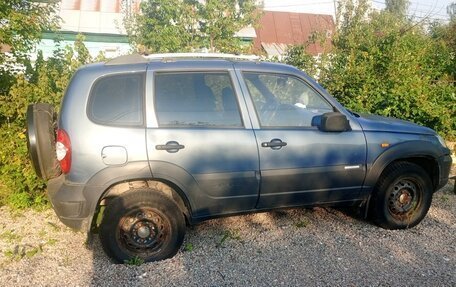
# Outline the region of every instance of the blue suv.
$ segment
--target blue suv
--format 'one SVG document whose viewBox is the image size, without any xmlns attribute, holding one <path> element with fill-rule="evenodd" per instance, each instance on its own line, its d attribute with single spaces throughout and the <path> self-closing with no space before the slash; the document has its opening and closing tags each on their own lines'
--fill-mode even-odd
<svg viewBox="0 0 456 287">
<path fill-rule="evenodd" d="M 41 103 L 29 105 L 27 119 L 30 157 L 37 174 L 48 181 L 48 194 L 55 212 L 63 223 L 75 229 L 98 232 L 104 251 L 118 263 L 136 257 L 151 261 L 172 257 L 182 244 L 187 224 L 193 224 L 215 217 L 298 206 L 359 206 L 379 226 L 390 229 L 402 229 L 415 226 L 424 218 L 431 204 L 432 194 L 447 183 L 451 162 L 450 152 L 441 137 L 431 129 L 401 120 L 350 112 L 329 95 L 321 86 L 303 72 L 288 65 L 256 61 L 253 57 L 220 54 L 163 54 L 147 56 L 131 55 L 82 67 L 74 75 L 63 98 L 58 116 L 51 105 Z"/>
</svg>

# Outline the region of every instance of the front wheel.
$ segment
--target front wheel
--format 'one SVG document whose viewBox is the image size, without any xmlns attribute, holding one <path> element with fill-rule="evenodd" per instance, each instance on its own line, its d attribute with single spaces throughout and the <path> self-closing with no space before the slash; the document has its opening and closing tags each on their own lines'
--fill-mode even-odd
<svg viewBox="0 0 456 287">
<path fill-rule="evenodd" d="M 175 202 L 166 196 L 153 189 L 136 189 L 120 195 L 111 201 L 106 208 L 104 213 L 99 232 L 100 241 L 106 253 L 118 263 L 122 263 L 133 258 L 141 258 L 145 262 L 149 262 L 161 260 L 174 256 L 179 249 L 183 241 L 185 233 L 185 218 Z"/>
<path fill-rule="evenodd" d="M 431 181 L 428 174 L 419 166 L 415 164 L 407 162 L 396 162 L 387 167 L 383 173 L 374 189 L 370 204 L 370 214 L 375 223 L 380 226 L 387 229 L 404 229 L 416 226 L 426 216 L 431 204 L 433 191 Z"/>
</svg>

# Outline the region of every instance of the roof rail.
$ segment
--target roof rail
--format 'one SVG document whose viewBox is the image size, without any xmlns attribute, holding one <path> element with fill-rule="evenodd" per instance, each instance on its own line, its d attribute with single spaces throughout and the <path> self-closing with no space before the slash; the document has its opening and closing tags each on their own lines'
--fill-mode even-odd
<svg viewBox="0 0 456 287">
<path fill-rule="evenodd" d="M 144 64 L 149 62 L 146 58 L 138 54 L 128 54 L 130 55 L 125 55 L 114 58 L 106 62 L 105 65 L 114 65 L 133 64 L 140 64 L 144 63 Z"/>
<path fill-rule="evenodd" d="M 188 58 L 208 58 L 229 59 L 233 59 L 254 60 L 258 60 L 261 58 L 255 55 L 238 55 L 234 54 L 216 53 L 207 53 L 199 52 L 197 53 L 171 53 L 151 54 L 144 57 L 148 59 L 165 59 Z"/>
<path fill-rule="evenodd" d="M 134 64 L 147 63 L 151 60 L 158 59 L 165 60 L 172 59 L 185 58 L 189 59 L 194 58 L 198 58 L 229 59 L 238 59 L 255 61 L 260 59 L 260 57 L 253 55 L 240 55 L 220 53 L 166 53 L 145 55 L 133 54 L 120 56 L 112 59 L 106 62 L 105 65 L 113 65 Z"/>
</svg>

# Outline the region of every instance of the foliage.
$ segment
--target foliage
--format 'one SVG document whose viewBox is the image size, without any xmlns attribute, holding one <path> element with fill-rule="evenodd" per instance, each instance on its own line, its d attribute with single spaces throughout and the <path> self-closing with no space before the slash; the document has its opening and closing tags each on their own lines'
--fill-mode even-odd
<svg viewBox="0 0 456 287">
<path fill-rule="evenodd" d="M 133 257 L 129 259 L 124 261 L 124 264 L 134 266 L 139 266 L 143 264 L 144 264 L 144 260 L 141 258 L 136 256 L 134 257 Z"/>
<path fill-rule="evenodd" d="M 220 240 L 216 245 L 218 247 L 224 247 L 224 243 L 228 240 L 233 240 L 240 241 L 242 244 L 243 242 L 240 235 L 238 230 L 230 231 L 232 230 L 226 230 L 223 235 L 223 236 Z"/>
<path fill-rule="evenodd" d="M 126 30 L 132 43 L 136 49 L 150 53 L 165 52 L 183 52 L 206 48 L 211 51 L 230 52 L 242 52 L 241 40 L 233 35 L 238 31 L 249 25 L 253 25 L 259 20 L 254 0 L 228 0 L 224 1 L 214 0 L 207 0 L 203 2 L 195 0 L 149 0 L 141 2 L 140 13 L 133 15 L 126 13 L 124 20 Z"/>
<path fill-rule="evenodd" d="M 407 1 L 387 1 L 388 7 L 383 11 L 370 13 L 368 0 L 347 0 L 340 2 L 338 20 L 339 26 L 333 40 L 333 49 L 330 56 L 323 61 L 317 61 L 319 82 L 334 96 L 349 109 L 409 120 L 435 129 L 449 138 L 456 138 L 456 89 L 454 83 L 455 52 L 443 37 L 434 37 L 426 29 L 425 22 L 415 22 L 406 18 L 403 12 L 407 5 Z M 307 55 L 301 56 L 303 48 L 293 48 L 289 52 L 286 63 L 297 64 L 307 69 L 314 65 Z"/>
<path fill-rule="evenodd" d="M 8 46 L 11 50 L 10 54 L 0 53 L 0 93 L 7 91 L 14 82 L 14 74 L 17 61 L 21 63 L 27 58 L 26 54 L 40 39 L 41 35 L 41 31 L 55 29 L 58 19 L 49 15 L 53 15 L 56 8 L 56 3 L 50 3 L 46 4 L 33 1 L 15 0 L 9 0 L 7 1 L 0 1 L 0 46 Z"/>
<path fill-rule="evenodd" d="M 24 208 L 32 206 L 40 206 L 46 203 L 44 193 L 45 183 L 37 178 L 28 158 L 28 152 L 26 144 L 26 125 L 25 120 L 27 107 L 30 103 L 43 102 L 51 103 L 58 109 L 60 101 L 72 75 L 78 67 L 91 61 L 90 55 L 82 42 L 83 38 L 79 37 L 73 48 L 69 47 L 59 47 L 49 59 L 45 60 L 40 52 L 34 65 L 27 63 L 25 72 L 15 76 L 15 82 L 7 93 L 0 93 L 0 137 L 2 141 L 0 148 L 0 206 L 7 203 L 14 208 Z"/>
<path fill-rule="evenodd" d="M 189 252 L 193 251 L 194 249 L 194 247 L 192 243 L 186 243 L 184 247 L 184 251 Z"/>
<path fill-rule="evenodd" d="M 206 47 L 213 52 L 217 51 L 224 52 L 241 52 L 241 42 L 240 38 L 234 36 L 236 32 L 249 25 L 254 25 L 258 20 L 259 15 L 256 11 L 255 1 L 247 0 L 227 0 L 223 1 L 217 0 L 206 0 L 206 4 L 201 6 L 199 16 L 199 31 L 201 34 L 201 43 L 202 47 Z"/>
</svg>

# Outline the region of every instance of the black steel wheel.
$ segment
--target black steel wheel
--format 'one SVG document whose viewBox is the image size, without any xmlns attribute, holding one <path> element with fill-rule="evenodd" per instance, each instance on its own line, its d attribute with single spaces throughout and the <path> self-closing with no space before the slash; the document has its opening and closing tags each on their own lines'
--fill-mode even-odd
<svg viewBox="0 0 456 287">
<path fill-rule="evenodd" d="M 102 245 L 106 253 L 118 263 L 122 263 L 135 257 L 140 258 L 146 262 L 156 261 L 168 258 L 174 256 L 179 249 L 183 241 L 185 233 L 185 220 L 183 215 L 174 201 L 155 190 L 149 189 L 137 189 L 122 194 L 111 201 L 106 208 L 100 228 L 99 234 Z"/>
<path fill-rule="evenodd" d="M 391 229 L 403 229 L 415 226 L 425 217 L 430 207 L 432 200 L 432 184 L 428 174 L 418 165 L 408 162 L 396 162 L 386 168 L 374 189 L 370 204 L 370 214 L 375 223 L 384 228 Z"/>
</svg>

